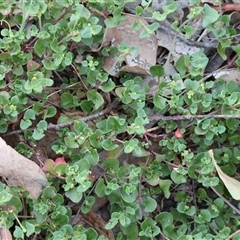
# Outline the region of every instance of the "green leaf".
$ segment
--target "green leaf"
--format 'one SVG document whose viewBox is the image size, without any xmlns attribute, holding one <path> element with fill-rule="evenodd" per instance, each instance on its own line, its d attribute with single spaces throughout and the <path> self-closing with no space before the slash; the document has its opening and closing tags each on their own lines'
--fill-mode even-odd
<svg viewBox="0 0 240 240">
<path fill-rule="evenodd" d="M 43 138 L 45 136 L 44 131 L 43 129 L 35 129 L 32 136 L 35 140 L 39 140 Z"/>
<path fill-rule="evenodd" d="M 7 206 L 10 208 L 12 208 L 16 210 L 18 212 L 22 211 L 23 207 L 21 200 L 20 201 L 19 197 L 15 196 L 11 196 L 13 197 L 7 202 Z"/>
<path fill-rule="evenodd" d="M 38 56 L 41 57 L 42 57 L 43 53 L 49 50 L 50 48 L 50 43 L 44 39 L 38 39 L 34 45 L 34 49 Z"/>
<path fill-rule="evenodd" d="M 136 10 L 136 15 L 139 16 L 143 13 L 144 10 L 143 9 L 141 6 L 137 6 L 135 10 Z"/>
<path fill-rule="evenodd" d="M 227 90 L 229 94 L 233 94 L 234 93 L 238 94 L 239 93 L 236 91 L 240 91 L 239 85 L 235 82 L 233 81 L 229 81 L 227 84 Z"/>
<path fill-rule="evenodd" d="M 75 15 L 73 14 L 71 14 L 70 19 L 72 21 L 78 21 L 80 17 L 81 18 L 86 18 L 83 20 L 89 19 L 91 15 L 90 11 L 86 8 L 85 8 L 83 4 L 79 4 L 79 5 L 74 6 L 75 11 Z M 58 0 L 60 1 L 62 0 Z M 65 0 L 67 1 L 69 0 Z"/>
<path fill-rule="evenodd" d="M 136 187 L 132 184 L 125 183 L 120 190 L 121 196 L 124 201 L 128 203 L 133 203 L 136 199 L 138 195 L 138 192 Z"/>
<path fill-rule="evenodd" d="M 57 112 L 56 108 L 53 106 L 46 106 L 46 109 L 45 118 L 50 118 L 55 116 Z"/>
<path fill-rule="evenodd" d="M 8 193 L 6 190 L 2 190 L 0 193 L 0 205 L 1 205 L 6 202 L 10 201 L 12 197 L 12 194 Z"/>
<path fill-rule="evenodd" d="M 51 35 L 46 31 L 42 31 L 37 34 L 38 39 L 47 39 L 51 37 Z"/>
<path fill-rule="evenodd" d="M 80 105 L 81 109 L 85 112 L 83 113 L 89 114 L 92 110 L 94 107 L 94 103 L 92 101 L 84 100 L 82 101 L 81 101 Z"/>
<path fill-rule="evenodd" d="M 113 141 L 110 137 L 106 139 L 101 142 L 101 144 L 102 148 L 106 150 L 107 151 L 111 151 L 119 147 L 118 146 L 118 145 L 114 143 L 113 142 Z"/>
<path fill-rule="evenodd" d="M 32 123 L 29 119 L 25 120 L 26 119 L 21 119 L 20 124 L 20 128 L 23 130 L 25 130 L 32 125 Z"/>
<path fill-rule="evenodd" d="M 112 17 L 105 19 L 104 22 L 108 29 L 109 28 L 113 28 L 118 26 L 119 22 L 116 18 Z"/>
<path fill-rule="evenodd" d="M 5 72 L 7 71 L 6 67 L 2 65 L 0 65 L 0 80 L 3 80 L 5 76 Z"/>
<path fill-rule="evenodd" d="M 76 187 L 72 189 L 69 189 L 71 190 L 65 192 L 66 197 L 68 197 L 72 202 L 76 203 L 80 202 L 80 201 L 82 198 L 82 193 L 77 191 L 77 187 Z"/>
<path fill-rule="evenodd" d="M 105 194 L 108 195 L 117 190 L 120 188 L 119 184 L 117 183 L 117 179 L 113 178 L 111 181 L 107 182 L 107 184 L 105 190 Z"/>
<path fill-rule="evenodd" d="M 36 119 L 35 111 L 31 109 L 28 109 L 24 114 L 24 118 L 25 120 L 29 119 L 34 120 Z"/>
<path fill-rule="evenodd" d="M 148 38 L 150 38 L 150 35 L 147 29 L 145 29 L 142 31 L 141 32 L 139 36 L 141 39 Z"/>
<path fill-rule="evenodd" d="M 68 66 L 72 64 L 73 57 L 73 53 L 72 52 L 68 52 L 64 57 L 64 58 L 63 62 L 65 66 Z"/>
<path fill-rule="evenodd" d="M 106 239 L 102 234 L 99 238 L 98 235 L 98 234 L 95 229 L 91 228 L 87 228 L 85 233 L 88 240 L 89 239 L 96 240 L 94 239 L 101 240 L 106 240 Z M 74 240 L 81 240 L 80 238 L 75 238 L 77 239 L 71 239 Z M 85 240 L 86 239 L 84 235 L 82 235 L 84 239 L 83 240 Z M 101 238 L 102 237 L 104 238 Z"/>
<path fill-rule="evenodd" d="M 154 11 L 152 15 L 152 18 L 155 19 L 160 22 L 165 20 L 167 16 L 167 14 L 165 12 L 161 13 L 158 11 Z"/>
<path fill-rule="evenodd" d="M 27 237 L 28 237 L 34 233 L 35 233 L 35 228 L 34 224 L 32 224 L 29 222 L 25 222 L 25 227 L 27 231 L 26 233 Z"/>
<path fill-rule="evenodd" d="M 171 13 L 172 13 L 177 10 L 178 6 L 178 2 L 174 2 L 176 1 L 172 2 L 171 4 L 163 6 L 162 9 L 163 7 L 164 13 L 168 14 Z"/>
<path fill-rule="evenodd" d="M 81 120 L 77 120 L 74 124 L 74 129 L 76 133 L 80 136 L 85 136 L 86 132 L 89 131 L 88 124 L 80 119 Z"/>
<path fill-rule="evenodd" d="M 56 197 L 57 192 L 56 194 L 56 189 L 52 186 L 47 186 L 43 191 L 42 197 L 46 199 L 50 198 L 52 199 L 55 195 Z M 49 160 L 54 164 L 53 160 L 47 159 L 48 160 Z"/>
<path fill-rule="evenodd" d="M 171 179 L 177 184 L 178 184 L 186 183 L 187 179 L 186 181 L 186 177 L 181 174 L 176 171 L 178 170 L 173 170 L 171 173 Z"/>
<path fill-rule="evenodd" d="M 86 171 L 84 172 L 88 172 L 90 168 L 90 164 L 86 158 L 82 158 L 77 162 L 76 163 L 78 167 L 79 165 L 78 170 L 80 173 Z M 86 177 L 88 175 L 87 173 Z"/>
<path fill-rule="evenodd" d="M 99 72 L 97 76 L 97 79 L 102 83 L 107 82 L 109 75 L 107 73 L 103 72 Z M 109 80 L 111 80 L 110 78 Z"/>
<path fill-rule="evenodd" d="M 58 175 L 59 176 L 61 176 L 65 174 L 66 168 L 68 167 L 65 163 L 61 163 L 57 165 L 54 167 L 54 173 Z"/>
<path fill-rule="evenodd" d="M 150 67 L 150 72 L 152 77 L 157 77 L 166 76 L 165 71 L 163 66 L 159 65 L 155 65 Z"/>
<path fill-rule="evenodd" d="M 185 31 L 185 35 L 188 40 L 195 32 L 195 29 L 191 26 L 185 25 L 183 27 Z"/>
<path fill-rule="evenodd" d="M 139 232 L 139 236 L 145 236 L 149 238 L 152 238 L 156 236 L 160 233 L 160 228 L 157 226 L 156 225 L 157 223 L 152 218 L 148 217 L 141 223 L 141 230 L 143 230 Z"/>
<path fill-rule="evenodd" d="M 0 133 L 5 133 L 7 131 L 8 125 L 5 119 L 0 119 Z"/>
<path fill-rule="evenodd" d="M 44 223 L 42 222 L 46 221 L 48 214 L 49 208 L 47 204 L 46 206 L 46 204 L 42 202 L 39 202 L 33 205 L 33 212 L 35 216 L 38 223 Z"/>
<path fill-rule="evenodd" d="M 91 135 L 89 138 L 89 141 L 91 145 L 95 148 L 100 148 L 101 146 L 101 142 L 100 140 L 103 135 L 102 131 L 99 129 L 98 129 L 92 134 Z"/>
<path fill-rule="evenodd" d="M 119 163 L 118 159 L 111 157 L 109 157 L 105 159 L 102 165 L 104 169 L 105 168 L 109 173 L 113 174 L 112 173 L 118 172 L 117 171 L 119 168 Z"/>
<path fill-rule="evenodd" d="M 128 226 L 131 222 L 130 218 L 125 215 L 126 214 L 121 214 L 119 218 L 119 221 L 122 226 Z"/>
<path fill-rule="evenodd" d="M 106 224 L 105 229 L 108 230 L 109 230 L 115 227 L 118 222 L 118 219 L 116 218 L 111 218 L 109 222 Z"/>
<path fill-rule="evenodd" d="M 86 197 L 81 207 L 81 210 L 83 214 L 87 214 L 91 209 L 91 208 L 95 202 L 95 197 L 93 196 L 89 196 L 87 197 Z"/>
<path fill-rule="evenodd" d="M 209 6 L 208 4 L 204 4 L 203 18 L 203 22 L 202 24 L 203 28 L 205 28 L 212 23 L 216 22 L 218 20 L 219 16 L 217 11 Z"/>
<path fill-rule="evenodd" d="M 58 67 L 59 66 L 54 63 L 56 62 L 49 60 L 45 59 L 43 60 L 42 61 L 42 62 L 44 66 L 47 70 L 56 70 Z"/>
<path fill-rule="evenodd" d="M 109 92 L 113 90 L 115 88 L 115 84 L 110 78 L 105 84 L 100 86 L 99 89 L 100 89 L 105 92 Z"/>
<path fill-rule="evenodd" d="M 238 120 L 240 119 L 229 118 L 231 119 L 226 119 L 226 123 L 227 127 L 233 131 L 236 131 L 238 129 L 240 121 Z"/>
<path fill-rule="evenodd" d="M 101 25 L 93 25 L 91 29 L 93 35 L 96 35 L 100 33 L 103 28 Z"/>
<path fill-rule="evenodd" d="M 205 222 L 210 222 L 211 220 L 211 215 L 209 211 L 210 210 L 203 209 L 199 211 L 201 212 L 200 213 L 202 218 Z"/>
<path fill-rule="evenodd" d="M 23 73 L 23 67 L 21 66 L 15 66 L 17 67 L 13 68 L 13 73 L 18 76 L 21 76 Z"/>
<path fill-rule="evenodd" d="M 133 222 L 135 223 L 132 223 L 128 226 L 120 226 L 121 230 L 125 236 L 127 238 L 125 239 L 132 240 L 136 240 L 138 237 L 138 228 L 137 223 Z"/>
<path fill-rule="evenodd" d="M 161 180 L 160 178 L 159 183 L 159 185 L 164 194 L 164 196 L 167 200 L 169 198 L 171 194 L 170 189 L 172 182 L 172 181 L 167 179 L 165 180 Z"/>
<path fill-rule="evenodd" d="M 56 0 L 57 3 L 62 6 L 66 8 L 70 7 L 71 3 L 71 1 L 65 0 Z"/>
<path fill-rule="evenodd" d="M 84 38 L 88 39 L 89 37 L 89 39 L 93 37 L 92 36 L 91 28 L 87 26 L 86 25 L 81 33 L 81 37 Z"/>
<path fill-rule="evenodd" d="M 176 63 L 176 68 L 178 72 L 179 72 L 181 76 L 184 76 L 186 73 L 188 69 L 187 64 L 190 60 L 190 56 L 180 56 Z"/>
<path fill-rule="evenodd" d="M 173 217 L 170 213 L 166 212 L 163 212 L 159 214 L 155 217 L 156 221 L 160 222 L 162 227 L 162 229 L 164 229 L 171 225 L 173 222 Z"/>
<path fill-rule="evenodd" d="M 132 26 L 132 28 L 134 31 L 138 31 L 142 28 L 142 24 L 137 20 L 135 20 Z"/>
<path fill-rule="evenodd" d="M 135 149 L 137 146 L 139 142 L 138 139 L 132 139 L 129 141 L 125 141 L 124 144 L 124 152 L 126 153 L 130 153 L 135 150 Z"/>
<path fill-rule="evenodd" d="M 219 54 L 222 58 L 224 60 L 228 59 L 227 58 L 226 52 L 226 48 L 221 45 L 223 44 L 219 43 L 217 47 L 217 50 Z"/>
<path fill-rule="evenodd" d="M 95 149 L 93 149 L 85 155 L 85 158 L 88 160 L 91 165 L 96 166 L 99 160 L 99 156 L 97 150 Z"/>
<path fill-rule="evenodd" d="M 64 54 L 60 53 L 53 53 L 53 59 L 52 61 L 46 60 L 47 61 L 43 60 L 44 61 L 46 62 L 42 62 L 46 65 L 45 66 L 48 70 L 52 70 L 51 69 L 52 67 L 57 69 L 62 62 L 64 58 Z M 49 64 L 49 68 L 49 69 L 48 68 L 48 66 L 45 64 Z"/>
<path fill-rule="evenodd" d="M 63 45 L 59 45 L 58 43 L 58 39 L 56 38 L 54 38 L 50 44 L 51 49 L 55 52 L 61 54 L 63 53 L 66 48 L 67 47 Z"/>
<path fill-rule="evenodd" d="M 102 104 L 103 106 L 104 101 L 102 96 L 94 89 L 91 90 L 90 89 L 87 93 L 87 96 L 88 100 L 93 102 L 94 104 L 94 109 L 97 110 Z"/>
<path fill-rule="evenodd" d="M 191 55 L 191 64 L 195 69 L 196 67 L 196 70 L 202 71 L 203 68 L 205 68 L 209 60 L 204 53 L 203 50 L 199 50 L 199 51 Z M 193 70 L 194 72 L 194 69 Z"/>
<path fill-rule="evenodd" d="M 18 239 L 21 238 L 19 239 L 24 239 L 24 233 L 22 229 L 23 228 L 18 227 L 20 226 L 15 226 L 15 229 L 13 233 L 13 236 Z"/>
<path fill-rule="evenodd" d="M 177 209 L 180 213 L 184 213 L 189 216 L 194 216 L 194 215 L 196 212 L 196 208 L 193 206 L 189 206 L 184 202 L 182 202 L 178 204 Z"/>
<path fill-rule="evenodd" d="M 145 212 L 152 212 L 156 209 L 157 205 L 157 203 L 154 199 L 150 197 L 145 197 L 147 198 L 143 199 L 142 204 L 143 207 Z"/>
<path fill-rule="evenodd" d="M 154 174 L 150 176 L 148 177 L 150 178 L 146 178 L 146 182 L 152 186 L 155 186 L 159 184 L 160 179 L 159 178 L 159 174 Z"/>
<path fill-rule="evenodd" d="M 37 125 L 38 129 L 48 130 L 47 129 L 47 125 L 48 125 L 46 121 L 44 120 L 40 120 L 38 124 Z"/>
<path fill-rule="evenodd" d="M 67 147 L 72 148 L 78 148 L 79 146 L 79 144 L 74 140 L 70 137 L 66 137 L 65 136 L 64 141 L 67 146 Z"/>
<path fill-rule="evenodd" d="M 97 196 L 101 198 L 105 196 L 106 195 L 105 192 L 106 184 L 105 186 L 104 179 L 102 178 L 100 178 L 97 183 L 96 187 L 95 188 L 95 192 Z"/>
<path fill-rule="evenodd" d="M 32 60 L 30 60 L 29 62 L 28 60 L 27 67 L 28 72 L 32 72 L 36 70 L 40 67 L 40 64 Z"/>
<path fill-rule="evenodd" d="M 161 110 L 164 110 L 166 106 L 167 101 L 166 98 L 163 97 L 157 94 L 155 94 L 153 98 L 153 102 L 156 107 Z"/>
</svg>

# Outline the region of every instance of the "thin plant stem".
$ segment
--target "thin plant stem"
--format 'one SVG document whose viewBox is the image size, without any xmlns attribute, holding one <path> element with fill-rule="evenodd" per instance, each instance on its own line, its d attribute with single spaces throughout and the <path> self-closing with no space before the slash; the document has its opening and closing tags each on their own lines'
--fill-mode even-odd
<svg viewBox="0 0 240 240">
<path fill-rule="evenodd" d="M 211 187 L 214 192 L 229 206 L 238 214 L 240 215 L 240 210 L 237 208 L 232 204 L 223 196 L 213 187 Z"/>
</svg>

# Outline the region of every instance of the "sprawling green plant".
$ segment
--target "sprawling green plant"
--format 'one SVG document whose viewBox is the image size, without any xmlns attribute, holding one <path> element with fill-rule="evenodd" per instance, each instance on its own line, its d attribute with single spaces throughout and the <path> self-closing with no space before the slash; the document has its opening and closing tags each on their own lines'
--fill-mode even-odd
<svg viewBox="0 0 240 240">
<path fill-rule="evenodd" d="M 124 73 L 117 78 L 113 78 L 103 70 L 104 61 L 101 54 L 106 55 L 111 51 L 118 52 L 121 58 L 127 53 L 136 51 L 135 46 L 130 47 L 123 43 L 115 49 L 105 45 L 96 55 L 96 49 L 101 46 L 105 29 L 117 26 L 124 18 L 124 7 L 126 3 L 135 1 L 91 1 L 61 0 L 53 1 L 0 1 L 0 21 L 1 25 L 0 58 L 0 134 L 6 133 L 11 125 L 19 126 L 23 139 L 16 148 L 21 153 L 30 158 L 39 141 L 45 137 L 47 129 L 52 128 L 57 134 L 57 140 L 51 143 L 53 153 L 68 160 L 67 163 L 62 159 L 59 164 L 50 159 L 46 160 L 43 167 L 49 182 L 39 199 L 31 200 L 25 191 L 16 187 L 7 187 L 4 183 L 0 183 L 0 226 L 11 230 L 15 239 L 36 239 L 37 234 L 48 240 L 71 239 L 107 239 L 99 235 L 95 229 L 71 224 L 73 214 L 70 202 L 78 205 L 83 214 L 88 214 L 95 202 L 95 197 L 107 197 L 109 202 L 110 218 L 105 228 L 114 232 L 116 239 L 159 239 L 161 235 L 169 239 L 230 239 L 231 233 L 234 240 L 240 239 L 236 233 L 240 226 L 239 217 L 230 201 L 232 197 L 217 174 L 208 150 L 213 149 L 217 163 L 227 175 L 234 176 L 240 163 L 239 136 L 239 119 L 234 117 L 240 113 L 240 88 L 237 82 L 220 79 L 213 81 L 205 78 L 203 70 L 208 64 L 209 59 L 202 50 L 191 55 L 182 55 L 175 64 L 177 73 L 167 83 L 164 66 L 156 65 L 150 68 L 151 75 L 160 81 L 153 95 L 149 86 L 143 87 L 143 77 Z M 198 1 L 190 1 L 191 6 L 186 22 L 180 24 L 176 21 L 172 21 L 172 29 L 188 38 L 195 32 L 187 23 L 201 15 L 203 19 L 202 27 L 212 32 L 218 42 L 217 51 L 224 59 L 236 30 L 230 27 L 230 16 L 221 14 L 207 4 L 203 5 Z M 142 25 L 141 21 L 136 21 L 141 17 L 155 21 L 142 31 L 139 37 L 148 38 L 160 25 L 167 18 L 171 19 L 178 6 L 178 1 L 167 1 L 161 12 L 155 11 L 150 7 L 151 1 L 143 0 L 135 10 L 138 17 L 133 26 L 137 31 Z M 56 115 L 60 108 L 70 112 L 79 111 L 86 116 L 90 115 L 92 122 L 88 122 L 88 118 L 71 117 L 66 114 Z M 59 105 L 52 103 L 51 96 L 59 94 Z M 116 107 L 112 113 L 105 108 L 112 101 Z M 96 166 L 102 170 L 97 179 L 93 177 Z M 239 44 L 231 48 L 239 55 Z M 57 125 L 51 124 L 53 117 L 57 117 Z M 183 82 L 183 87 L 178 84 L 180 78 Z"/>
</svg>

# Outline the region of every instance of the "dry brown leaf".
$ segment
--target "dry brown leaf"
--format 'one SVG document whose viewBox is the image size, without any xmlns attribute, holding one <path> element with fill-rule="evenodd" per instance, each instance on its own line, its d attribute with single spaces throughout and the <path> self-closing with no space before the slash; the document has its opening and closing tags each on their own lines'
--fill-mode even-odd
<svg viewBox="0 0 240 240">
<path fill-rule="evenodd" d="M 156 64 L 157 47 L 157 41 L 156 36 L 152 34 L 150 38 L 140 38 L 139 36 L 141 32 L 144 28 L 143 27 L 138 31 L 133 31 L 132 26 L 137 19 L 131 16 L 127 16 L 127 20 L 122 22 L 115 28 L 107 28 L 104 35 L 105 37 L 104 42 L 108 44 L 113 44 L 110 46 L 118 46 L 122 42 L 126 43 L 130 47 L 138 47 L 139 52 L 135 54 L 126 54 L 124 61 L 118 61 L 118 57 L 111 55 L 104 58 L 104 63 L 103 69 L 107 72 L 113 76 L 118 76 L 121 71 L 129 72 L 144 75 L 150 75 L 149 70 L 151 66 Z M 146 26 L 148 26 L 148 22 L 141 18 L 141 22 Z"/>
<path fill-rule="evenodd" d="M 174 37 L 170 34 L 160 29 L 156 31 L 158 32 L 157 33 L 158 45 L 167 49 L 171 52 L 174 62 L 176 62 L 180 56 L 185 55 L 190 55 L 199 51 L 200 49 L 200 48 L 193 46 L 191 46 L 186 43 L 182 41 L 178 38 L 177 37 L 174 43 Z M 172 50 L 173 43 L 174 45 L 173 49 Z"/>
<path fill-rule="evenodd" d="M 10 186 L 18 186 L 22 187 L 28 191 L 30 198 L 36 199 L 41 195 L 43 188 L 47 185 L 47 180 L 45 175 L 37 164 L 23 156 L 6 144 L 6 143 L 0 136 L 0 150 L 1 154 L 0 165 L 0 176 L 4 177 Z"/>
<path fill-rule="evenodd" d="M 220 0 L 201 0 L 202 3 L 207 3 L 211 4 L 215 6 L 218 6 L 222 3 L 218 1 Z"/>
<path fill-rule="evenodd" d="M 81 212 L 81 215 L 86 223 L 97 231 L 100 235 L 104 235 L 106 237 L 110 240 L 115 240 L 112 230 L 106 230 L 105 228 L 106 222 L 97 214 L 91 211 L 86 214 L 82 214 Z"/>
<path fill-rule="evenodd" d="M 226 81 L 233 81 L 237 83 L 239 86 L 240 84 L 240 73 L 238 69 L 236 68 L 232 69 L 226 69 L 218 71 L 216 71 L 213 75 L 215 78 L 216 79 L 222 78 L 223 79 Z"/>
<path fill-rule="evenodd" d="M 216 162 L 214 158 L 213 152 L 214 151 L 210 150 L 208 152 L 217 171 L 220 178 L 223 182 L 226 187 L 231 195 L 235 200 L 240 200 L 240 182 L 235 179 L 231 177 L 230 177 L 223 172 Z"/>
</svg>

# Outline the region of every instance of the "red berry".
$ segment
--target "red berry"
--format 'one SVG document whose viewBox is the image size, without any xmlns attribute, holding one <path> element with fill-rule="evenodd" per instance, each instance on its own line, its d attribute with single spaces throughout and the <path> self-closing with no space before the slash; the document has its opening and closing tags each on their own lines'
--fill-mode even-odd
<svg viewBox="0 0 240 240">
<path fill-rule="evenodd" d="M 55 166 L 57 166 L 59 164 L 66 164 L 66 162 L 64 158 L 65 157 L 58 157 L 60 158 L 56 158 L 55 161 Z"/>
<path fill-rule="evenodd" d="M 178 130 L 176 130 L 174 135 L 175 135 L 176 138 L 183 138 L 183 136 L 179 128 L 176 129 Z"/>
</svg>

